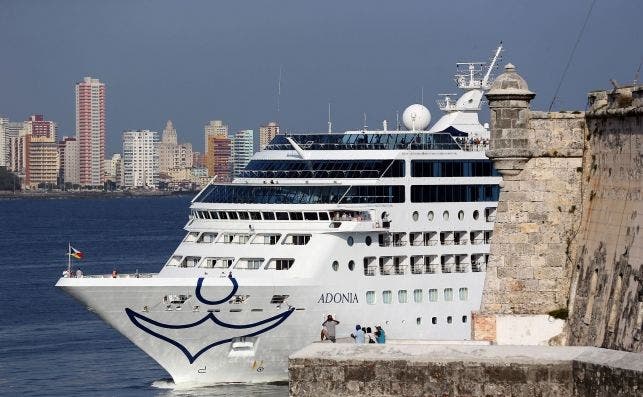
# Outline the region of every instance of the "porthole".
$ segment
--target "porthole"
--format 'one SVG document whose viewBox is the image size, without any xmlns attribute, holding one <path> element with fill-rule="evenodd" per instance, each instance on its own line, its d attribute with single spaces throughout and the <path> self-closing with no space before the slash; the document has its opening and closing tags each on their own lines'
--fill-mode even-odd
<svg viewBox="0 0 643 397">
<path fill-rule="evenodd" d="M 416 319 L 416 323 L 417 325 L 421 325 L 421 317 L 417 317 Z"/>
<path fill-rule="evenodd" d="M 419 213 L 416 211 L 415 210 L 412 214 L 412 218 L 414 221 L 418 221 L 419 217 Z"/>
<path fill-rule="evenodd" d="M 462 318 L 462 323 L 466 323 L 468 319 L 466 315 L 463 315 Z"/>
<path fill-rule="evenodd" d="M 443 214 L 443 219 L 444 221 L 448 221 L 449 219 L 449 213 L 448 211 L 444 211 Z"/>
<path fill-rule="evenodd" d="M 473 213 L 473 218 L 474 220 L 478 220 L 479 216 L 479 212 L 478 210 L 474 210 Z"/>
<path fill-rule="evenodd" d="M 429 221 L 433 221 L 434 217 L 434 215 L 433 211 L 429 211 L 427 216 L 428 220 Z"/>
<path fill-rule="evenodd" d="M 388 218 L 388 214 L 387 212 L 383 212 L 381 215 L 381 219 L 384 220 Z"/>
<path fill-rule="evenodd" d="M 437 323 L 437 317 L 432 317 L 431 321 L 433 325 L 436 325 Z"/>
<path fill-rule="evenodd" d="M 332 264 L 332 269 L 335 271 L 337 271 L 339 267 L 339 265 L 338 261 L 333 261 Z"/>
<path fill-rule="evenodd" d="M 458 218 L 460 221 L 464 220 L 464 213 L 461 209 L 458 213 Z"/>
<path fill-rule="evenodd" d="M 353 246 L 354 242 L 354 240 L 352 236 L 350 236 L 347 238 L 347 242 L 348 246 Z"/>
<path fill-rule="evenodd" d="M 370 246 L 372 242 L 372 238 L 370 236 L 366 236 L 365 241 L 366 245 L 369 246 Z"/>
<path fill-rule="evenodd" d="M 355 266 L 355 264 L 353 260 L 350 260 L 348 264 L 348 269 L 351 271 L 353 271 Z"/>
<path fill-rule="evenodd" d="M 447 318 L 447 322 L 448 324 L 452 324 L 452 316 L 448 316 Z"/>
</svg>

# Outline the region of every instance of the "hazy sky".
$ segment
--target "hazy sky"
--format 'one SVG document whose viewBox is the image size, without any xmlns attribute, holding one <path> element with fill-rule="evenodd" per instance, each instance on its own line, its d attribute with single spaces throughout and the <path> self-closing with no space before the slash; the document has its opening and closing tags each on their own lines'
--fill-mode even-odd
<svg viewBox="0 0 643 397">
<path fill-rule="evenodd" d="M 289 131 L 326 131 L 327 103 L 331 102 L 334 131 L 360 128 L 365 111 L 370 127 L 380 126 L 383 119 L 394 125 L 395 112 L 420 99 L 420 89 L 424 86 L 424 100 L 436 121 L 440 114 L 434 101 L 438 93 L 456 92 L 452 77 L 456 61 L 486 61 L 501 39 L 505 46 L 503 64 L 512 61 L 537 95 L 531 107 L 546 110 L 592 0 L 486 1 L 277 0 L 135 1 L 44 1 L 0 0 L 0 115 L 22 121 L 31 113 L 40 113 L 59 124 L 59 135 L 75 134 L 74 83 L 89 74 L 107 83 L 107 154 L 121 151 L 121 132 L 127 129 L 149 129 L 161 131 L 167 119 L 173 119 L 181 141 L 191 141 L 197 150 L 203 149 L 203 126 L 210 119 L 223 119 L 233 129 L 256 129 L 262 123 L 276 118 L 276 91 L 280 65 L 283 69 L 279 122 Z M 588 90 L 610 88 L 610 77 L 621 83 L 632 82 L 643 55 L 643 0 L 598 0 L 561 90 L 555 109 L 584 109 Z"/>
</svg>

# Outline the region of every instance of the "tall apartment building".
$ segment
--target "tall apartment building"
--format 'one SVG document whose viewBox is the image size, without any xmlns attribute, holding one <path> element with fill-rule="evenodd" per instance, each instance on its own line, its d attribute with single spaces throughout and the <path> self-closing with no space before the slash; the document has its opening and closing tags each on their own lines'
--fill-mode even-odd
<svg viewBox="0 0 643 397">
<path fill-rule="evenodd" d="M 206 153 L 204 161 L 210 176 L 212 177 L 216 176 L 218 181 L 226 182 L 231 180 L 232 174 L 232 140 L 226 135 L 208 135 L 208 150 Z"/>
<path fill-rule="evenodd" d="M 191 168 L 193 164 L 192 146 L 190 143 L 182 144 L 177 143 L 178 140 L 176 131 L 170 119 L 166 124 L 159 147 L 159 162 L 160 172 L 167 173 L 173 169 Z"/>
<path fill-rule="evenodd" d="M 24 128 L 24 122 L 15 122 L 7 121 L 3 123 L 5 146 L 5 163 L 9 171 L 18 172 L 18 168 L 20 163 L 20 157 L 18 152 L 19 144 L 19 137 Z"/>
<path fill-rule="evenodd" d="M 259 150 L 263 150 L 268 143 L 277 135 L 279 134 L 280 130 L 279 126 L 277 122 L 270 122 L 260 126 L 259 133 Z"/>
<path fill-rule="evenodd" d="M 122 185 L 122 155 L 118 153 L 114 153 L 111 158 L 104 160 L 105 173 L 105 177 L 107 181 L 111 181 L 118 185 Z"/>
<path fill-rule="evenodd" d="M 76 96 L 76 137 L 79 142 L 80 170 L 80 181 L 81 185 L 101 186 L 104 181 L 103 161 L 105 153 L 105 84 L 96 79 L 86 76 L 83 81 L 77 83 L 75 88 Z"/>
<path fill-rule="evenodd" d="M 6 118 L 0 117 L 0 167 L 7 167 L 8 163 L 9 145 L 5 130 L 5 126 L 10 121 Z"/>
<path fill-rule="evenodd" d="M 80 184 L 79 153 L 79 141 L 74 137 L 65 137 L 58 142 L 58 147 L 60 162 L 59 178 L 62 183 Z"/>
<path fill-rule="evenodd" d="M 228 125 L 223 124 L 222 120 L 213 120 L 204 126 L 204 131 L 205 145 L 205 149 L 204 153 L 208 154 L 209 142 L 209 136 L 222 135 L 227 137 L 229 133 Z"/>
<path fill-rule="evenodd" d="M 233 138 L 233 148 L 232 152 L 233 160 L 233 167 L 234 177 L 238 176 L 248 163 L 254 153 L 254 134 L 253 130 L 242 130 L 237 132 L 236 132 Z"/>
<path fill-rule="evenodd" d="M 123 170 L 123 186 L 134 188 L 157 188 L 159 179 L 159 157 L 158 153 L 159 137 L 157 132 L 146 130 L 138 130 L 136 131 L 127 131 L 123 133 L 123 160 L 122 164 Z"/>
<path fill-rule="evenodd" d="M 59 171 L 59 163 L 58 146 L 56 140 L 56 130 L 57 126 L 54 122 L 45 120 L 42 115 L 31 115 L 27 121 L 25 121 L 22 133 L 18 136 L 21 138 L 19 143 L 23 162 L 21 165 L 24 185 L 32 188 L 36 187 L 41 183 L 56 185 L 58 181 Z"/>
</svg>

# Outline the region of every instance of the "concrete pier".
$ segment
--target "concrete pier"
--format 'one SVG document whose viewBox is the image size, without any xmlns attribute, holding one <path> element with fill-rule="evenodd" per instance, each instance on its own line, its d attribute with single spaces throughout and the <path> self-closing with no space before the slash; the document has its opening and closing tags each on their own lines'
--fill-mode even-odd
<svg viewBox="0 0 643 397">
<path fill-rule="evenodd" d="M 637 396 L 643 394 L 643 355 L 593 347 L 561 347 L 527 346 L 410 344 L 364 345 L 315 343 L 292 355 L 289 361 L 290 383 L 290 396 L 520 396 Z"/>
</svg>

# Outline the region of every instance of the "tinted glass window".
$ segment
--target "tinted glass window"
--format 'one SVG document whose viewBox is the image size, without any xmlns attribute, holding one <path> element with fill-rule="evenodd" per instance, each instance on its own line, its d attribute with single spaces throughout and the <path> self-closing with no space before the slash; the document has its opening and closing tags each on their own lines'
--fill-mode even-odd
<svg viewBox="0 0 643 397">
<path fill-rule="evenodd" d="M 265 220 L 274 220 L 275 218 L 275 216 L 273 212 L 262 212 L 263 218 Z"/>
<path fill-rule="evenodd" d="M 411 202 L 468 202 L 491 201 L 497 201 L 499 194 L 499 185 L 415 185 L 411 187 Z"/>
<path fill-rule="evenodd" d="M 289 220 L 288 213 L 284 212 L 276 212 L 276 219 L 279 220 Z"/>
</svg>

